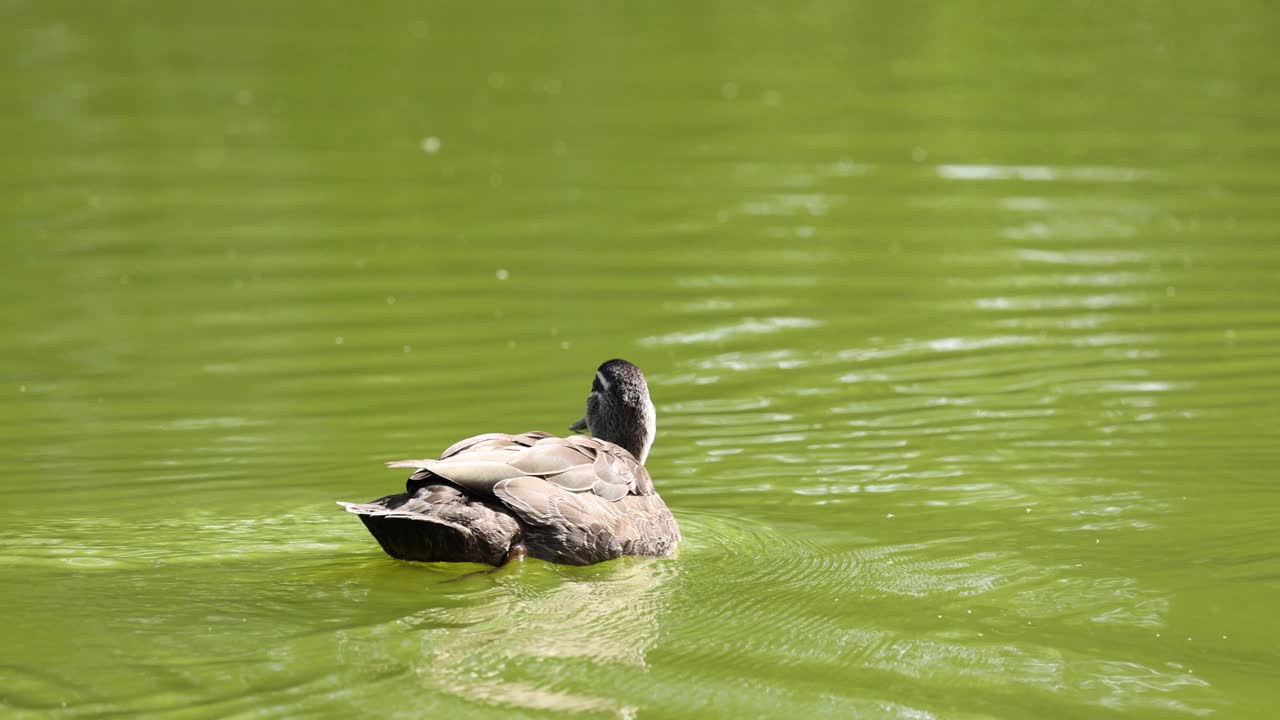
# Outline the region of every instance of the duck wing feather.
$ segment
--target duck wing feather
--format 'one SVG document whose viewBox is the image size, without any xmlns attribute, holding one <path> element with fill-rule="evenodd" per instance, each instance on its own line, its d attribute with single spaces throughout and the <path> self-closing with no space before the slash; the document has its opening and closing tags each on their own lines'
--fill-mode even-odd
<svg viewBox="0 0 1280 720">
<path fill-rule="evenodd" d="M 409 479 L 410 490 L 425 483 L 442 479 L 468 491 L 494 497 L 496 483 L 519 477 L 531 478 L 570 492 L 591 494 L 609 502 L 615 502 L 629 495 L 651 495 L 654 491 L 647 471 L 629 452 L 610 442 L 577 435 L 564 438 L 537 431 L 515 435 L 488 433 L 459 441 L 444 451 L 439 459 L 420 459 L 389 462 L 387 466 L 416 469 Z"/>
<path fill-rule="evenodd" d="M 573 492 L 539 478 L 519 477 L 501 481 L 494 486 L 495 497 L 525 523 L 526 543 L 538 557 L 556 562 L 588 564 L 629 554 L 652 555 L 667 555 L 673 552 L 680 539 L 678 527 L 663 502 L 657 495 L 610 498 L 597 492 Z"/>
</svg>

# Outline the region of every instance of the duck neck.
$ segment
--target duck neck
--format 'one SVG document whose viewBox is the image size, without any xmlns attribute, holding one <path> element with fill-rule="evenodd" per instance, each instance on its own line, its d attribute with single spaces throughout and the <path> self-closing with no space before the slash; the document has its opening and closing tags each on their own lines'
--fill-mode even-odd
<svg viewBox="0 0 1280 720">
<path fill-rule="evenodd" d="M 645 399 L 644 404 L 638 407 L 629 407 L 627 412 L 611 417 L 603 422 L 597 422 L 596 418 L 592 418 L 591 429 L 592 435 L 599 439 L 611 442 L 627 450 L 642 464 L 646 461 L 656 433 L 656 415 L 651 401 Z"/>
</svg>

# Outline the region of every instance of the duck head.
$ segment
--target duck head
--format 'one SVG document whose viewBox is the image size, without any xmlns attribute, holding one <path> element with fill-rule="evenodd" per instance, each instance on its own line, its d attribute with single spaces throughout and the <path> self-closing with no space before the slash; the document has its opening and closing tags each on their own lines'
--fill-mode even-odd
<svg viewBox="0 0 1280 720">
<path fill-rule="evenodd" d="M 620 359 L 613 359 L 602 364 L 596 372 L 586 404 L 586 415 L 569 428 L 575 431 L 589 430 L 593 437 L 614 443 L 629 451 L 641 464 L 645 462 L 656 433 L 656 414 L 643 373 L 636 365 Z"/>
</svg>

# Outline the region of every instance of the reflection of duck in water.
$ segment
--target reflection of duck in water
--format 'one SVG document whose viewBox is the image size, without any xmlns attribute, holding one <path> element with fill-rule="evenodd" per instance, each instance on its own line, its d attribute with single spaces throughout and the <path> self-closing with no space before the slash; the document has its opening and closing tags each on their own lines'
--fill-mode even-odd
<svg viewBox="0 0 1280 720">
<path fill-rule="evenodd" d="M 531 711 L 588 714 L 592 717 L 635 717 L 646 693 L 636 680 L 649 664 L 648 655 L 662 636 L 660 630 L 681 587 L 682 563 L 628 558 L 587 568 L 529 562 L 499 573 L 469 573 L 462 567 L 445 565 L 427 566 L 410 577 L 392 564 L 363 564 L 358 569 L 370 581 L 343 586 L 358 607 L 365 608 L 360 622 L 346 624 L 334 632 L 344 665 L 402 669 L 393 682 L 411 695 L 431 697 L 432 707 L 446 709 L 462 703 L 471 709 L 488 707 L 495 717 L 523 716 Z"/>
<path fill-rule="evenodd" d="M 392 462 L 389 466 L 417 468 L 407 481 L 406 491 L 365 504 L 340 503 L 349 511 L 358 514 L 389 556 L 405 560 L 478 562 L 495 565 L 529 556 L 555 562 L 584 565 L 628 555 L 672 555 L 680 539 L 679 529 L 643 465 L 655 435 L 655 412 L 641 369 L 623 360 L 610 360 L 598 368 L 587 403 L 585 417 L 572 426 L 573 430 L 589 429 L 593 437 L 562 438 L 538 431 L 514 435 L 490 433 L 459 441 L 438 458 Z"/>
</svg>

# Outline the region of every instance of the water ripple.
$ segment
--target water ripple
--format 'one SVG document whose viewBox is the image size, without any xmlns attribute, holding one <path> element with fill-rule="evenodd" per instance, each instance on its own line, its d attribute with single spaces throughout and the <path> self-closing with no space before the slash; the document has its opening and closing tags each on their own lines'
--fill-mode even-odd
<svg viewBox="0 0 1280 720">
<path fill-rule="evenodd" d="M 976 181 L 1007 180 L 1036 182 L 1045 181 L 1068 181 L 1128 183 L 1151 179 L 1154 175 L 1149 171 L 1135 168 L 1098 166 L 1047 166 L 1035 165 L 1017 166 L 1009 165 L 952 164 L 936 166 L 937 175 L 943 179 Z"/>
<path fill-rule="evenodd" d="M 644 346 L 678 345 L 722 342 L 738 336 L 744 336 L 772 334 L 785 330 L 818 328 L 823 324 L 816 320 L 800 317 L 769 317 L 761 319 L 749 318 L 732 324 L 715 327 L 700 331 L 678 332 L 642 338 L 639 343 Z"/>
</svg>

